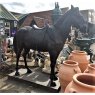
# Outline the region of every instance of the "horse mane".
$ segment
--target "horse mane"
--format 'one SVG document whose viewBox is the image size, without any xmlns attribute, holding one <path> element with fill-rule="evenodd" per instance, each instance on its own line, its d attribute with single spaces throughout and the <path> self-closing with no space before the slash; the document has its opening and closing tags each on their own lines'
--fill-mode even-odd
<svg viewBox="0 0 95 95">
<path fill-rule="evenodd" d="M 60 28 L 60 26 L 58 25 L 60 25 L 66 20 L 67 16 L 69 16 L 77 10 L 78 10 L 78 7 L 75 7 L 75 8 L 68 10 L 65 14 L 60 17 L 54 25 L 55 27 Z"/>
<path fill-rule="evenodd" d="M 54 25 L 56 27 L 58 27 L 62 22 L 63 21 L 64 21 L 67 16 L 67 15 L 71 14 L 72 10 L 70 10 L 72 9 L 68 10 L 65 14 L 60 17 Z"/>
</svg>

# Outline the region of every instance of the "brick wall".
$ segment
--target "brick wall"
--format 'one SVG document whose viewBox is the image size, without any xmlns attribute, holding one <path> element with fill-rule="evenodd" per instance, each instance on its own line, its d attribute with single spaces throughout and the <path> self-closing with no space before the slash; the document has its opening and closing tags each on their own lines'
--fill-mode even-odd
<svg viewBox="0 0 95 95">
<path fill-rule="evenodd" d="M 52 24 L 51 13 L 51 11 L 44 11 L 46 12 L 42 12 L 30 13 L 24 21 L 22 25 L 22 27 L 25 26 L 30 25 L 30 24 L 33 19 L 34 18 L 36 22 L 39 27 L 43 27 L 44 25 L 45 19 L 48 19 L 49 24 Z"/>
<path fill-rule="evenodd" d="M 24 21 L 22 25 L 21 26 L 21 27 L 25 26 L 29 26 L 31 23 L 31 22 L 33 19 L 34 18 L 38 26 L 39 27 L 43 27 L 46 19 L 47 21 L 48 19 L 48 22 L 51 26 L 52 24 L 52 10 L 48 10 L 50 11 L 44 11 L 40 12 L 30 13 Z M 64 14 L 68 9 L 68 7 L 66 8 L 62 8 L 62 13 Z"/>
</svg>

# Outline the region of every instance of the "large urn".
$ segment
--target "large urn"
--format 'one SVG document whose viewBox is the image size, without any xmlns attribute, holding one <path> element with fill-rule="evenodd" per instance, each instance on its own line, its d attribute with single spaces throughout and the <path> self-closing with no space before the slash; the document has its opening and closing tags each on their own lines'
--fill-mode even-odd
<svg viewBox="0 0 95 95">
<path fill-rule="evenodd" d="M 88 66 L 84 72 L 85 73 L 90 73 L 95 75 L 95 64 L 88 64 Z"/>
<path fill-rule="evenodd" d="M 64 63 L 60 65 L 58 75 L 61 88 L 61 92 L 65 92 L 64 91 L 66 87 L 70 82 L 72 79 L 74 74 L 79 73 L 81 73 L 81 71 L 78 65 L 78 62 L 76 62 L 71 60 L 67 60 L 63 62 Z"/>
<path fill-rule="evenodd" d="M 73 50 L 70 54 L 68 58 L 70 60 L 71 60 L 75 61 L 79 63 L 79 66 L 82 72 L 84 72 L 84 71 L 87 67 L 89 63 L 89 57 L 88 57 L 86 52 L 84 51 L 77 50 Z"/>
<path fill-rule="evenodd" d="M 65 93 L 95 93 L 95 75 L 86 73 L 78 73 L 80 74 L 75 74 L 73 77 L 73 79 L 68 85 L 65 90 Z"/>
<path fill-rule="evenodd" d="M 80 47 L 80 50 L 84 50 L 86 47 L 86 50 L 89 50 L 91 44 L 95 43 L 95 38 L 78 38 L 75 40 L 75 44 Z"/>
</svg>

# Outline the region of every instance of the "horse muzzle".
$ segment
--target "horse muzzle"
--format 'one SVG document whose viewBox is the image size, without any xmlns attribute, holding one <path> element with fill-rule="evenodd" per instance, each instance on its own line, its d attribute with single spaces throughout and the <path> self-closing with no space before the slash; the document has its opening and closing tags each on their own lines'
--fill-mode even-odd
<svg viewBox="0 0 95 95">
<path fill-rule="evenodd" d="M 80 27 L 80 31 L 84 33 L 86 33 L 88 28 L 88 26 L 87 25 L 83 25 Z"/>
</svg>

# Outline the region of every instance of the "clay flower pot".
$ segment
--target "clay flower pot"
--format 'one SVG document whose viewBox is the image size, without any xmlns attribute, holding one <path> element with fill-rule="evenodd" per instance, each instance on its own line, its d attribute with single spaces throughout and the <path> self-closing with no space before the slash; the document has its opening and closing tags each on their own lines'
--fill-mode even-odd
<svg viewBox="0 0 95 95">
<path fill-rule="evenodd" d="M 95 64 L 88 64 L 88 66 L 86 70 L 85 69 L 84 73 L 90 73 L 95 75 Z"/>
<path fill-rule="evenodd" d="M 70 60 L 77 61 L 79 64 L 79 66 L 82 72 L 84 72 L 84 71 L 87 67 L 89 63 L 89 58 L 87 57 L 87 53 L 85 51 L 75 50 L 73 51 L 72 51 L 68 58 Z"/>
<path fill-rule="evenodd" d="M 73 77 L 73 79 L 68 85 L 65 90 L 65 93 L 95 93 L 95 75 L 86 73 L 78 73 L 80 74 L 75 74 Z"/>
<path fill-rule="evenodd" d="M 78 62 L 76 62 L 71 60 L 67 60 L 63 62 L 64 63 L 60 65 L 58 75 L 61 88 L 61 92 L 65 92 L 64 91 L 66 87 L 70 82 L 72 79 L 74 74 L 79 73 L 81 73 L 81 71 L 78 65 Z"/>
</svg>

